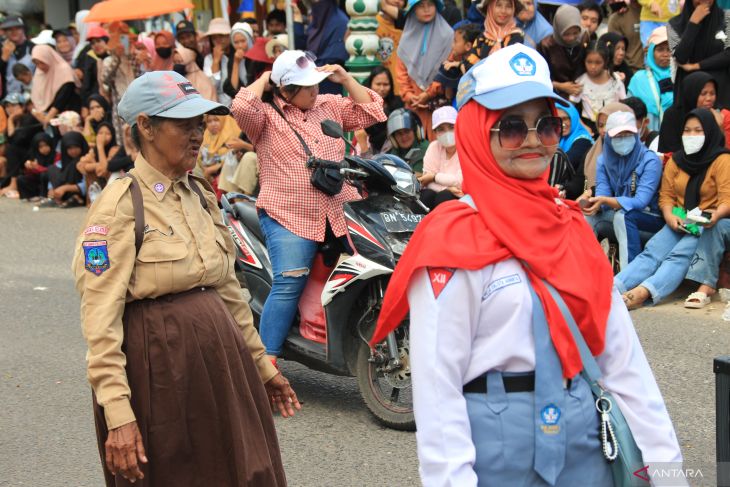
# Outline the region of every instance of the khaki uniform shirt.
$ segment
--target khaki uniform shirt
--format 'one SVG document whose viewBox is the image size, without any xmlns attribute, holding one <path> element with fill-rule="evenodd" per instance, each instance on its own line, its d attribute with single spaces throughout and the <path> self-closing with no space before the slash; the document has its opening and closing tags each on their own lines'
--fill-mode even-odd
<svg viewBox="0 0 730 487">
<path fill-rule="evenodd" d="M 191 189 L 188 175 L 173 181 L 155 169 L 140 155 L 132 172 L 138 180 L 143 197 L 146 223 L 144 239 L 139 254 L 135 257 L 134 217 L 129 178 L 116 180 L 105 189 L 89 210 L 85 224 L 77 240 L 73 266 L 77 288 L 81 296 L 81 317 L 83 332 L 88 344 L 88 377 L 99 404 L 104 408 L 107 426 L 112 429 L 136 420 L 129 401 L 131 395 L 125 372 L 126 357 L 122 351 L 123 333 L 122 319 L 126 302 L 148 298 L 153 298 L 202 286 L 215 288 L 238 324 L 264 383 L 278 373 L 265 355 L 265 350 L 254 327 L 250 308 L 242 298 L 242 292 L 234 271 L 235 252 L 230 235 L 219 214 L 215 196 L 200 179 L 195 181 L 207 198 L 210 213 L 203 208 L 197 194 Z"/>
</svg>

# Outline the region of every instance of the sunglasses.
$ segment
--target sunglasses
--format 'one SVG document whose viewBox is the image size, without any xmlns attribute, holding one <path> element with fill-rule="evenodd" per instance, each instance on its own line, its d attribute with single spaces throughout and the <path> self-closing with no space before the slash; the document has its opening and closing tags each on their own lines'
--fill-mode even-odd
<svg viewBox="0 0 730 487">
<path fill-rule="evenodd" d="M 308 51 L 306 51 L 303 56 L 301 56 L 296 60 L 296 64 L 300 69 L 304 69 L 308 67 L 310 63 L 314 64 L 317 59 L 316 55 Z"/>
<path fill-rule="evenodd" d="M 500 146 L 505 149 L 511 150 L 518 149 L 523 146 L 530 131 L 535 131 L 539 141 L 544 146 L 549 147 L 553 147 L 559 144 L 562 133 L 562 121 L 559 117 L 551 116 L 539 118 L 534 128 L 529 128 L 524 120 L 520 119 L 503 120 L 499 122 L 498 128 L 492 128 L 491 132 L 498 133 Z"/>
</svg>

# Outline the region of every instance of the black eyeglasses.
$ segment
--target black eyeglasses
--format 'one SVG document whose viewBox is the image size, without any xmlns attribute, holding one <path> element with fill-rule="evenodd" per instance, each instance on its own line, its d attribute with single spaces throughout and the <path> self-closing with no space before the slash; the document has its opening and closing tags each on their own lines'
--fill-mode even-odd
<svg viewBox="0 0 730 487">
<path fill-rule="evenodd" d="M 525 142 L 530 131 L 535 131 L 539 141 L 543 146 L 552 147 L 559 144 L 562 133 L 562 121 L 559 117 L 551 116 L 539 118 L 534 128 L 529 128 L 524 120 L 520 119 L 510 119 L 500 121 L 497 128 L 492 128 L 490 131 L 498 133 L 500 146 L 505 149 L 512 150 L 521 148 Z"/>
<path fill-rule="evenodd" d="M 310 62 L 314 64 L 317 59 L 316 55 L 308 51 L 306 51 L 303 56 L 297 57 L 296 63 L 299 68 L 304 69 L 308 67 Z"/>
</svg>

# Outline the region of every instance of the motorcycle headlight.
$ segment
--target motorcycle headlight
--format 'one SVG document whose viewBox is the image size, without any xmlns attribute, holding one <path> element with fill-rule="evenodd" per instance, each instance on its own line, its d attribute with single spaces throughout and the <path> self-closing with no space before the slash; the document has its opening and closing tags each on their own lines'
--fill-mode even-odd
<svg viewBox="0 0 730 487">
<path fill-rule="evenodd" d="M 389 165 L 385 165 L 385 169 L 389 171 L 396 181 L 396 190 L 407 196 L 415 197 L 418 186 L 418 182 L 415 176 L 411 171 L 398 167 Z"/>
</svg>

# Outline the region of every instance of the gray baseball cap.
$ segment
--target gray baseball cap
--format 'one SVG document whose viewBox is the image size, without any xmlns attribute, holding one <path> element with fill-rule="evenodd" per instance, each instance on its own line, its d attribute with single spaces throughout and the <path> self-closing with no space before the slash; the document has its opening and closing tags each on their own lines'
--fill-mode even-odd
<svg viewBox="0 0 730 487">
<path fill-rule="evenodd" d="M 192 118 L 203 114 L 226 115 L 230 113 L 229 109 L 223 105 L 203 98 L 191 82 L 181 75 L 173 71 L 153 71 L 145 74 L 136 79 L 130 84 L 118 105 L 118 112 L 121 118 L 131 126 L 135 125 L 137 116 L 142 113 L 152 116 L 180 119 Z"/>
</svg>

